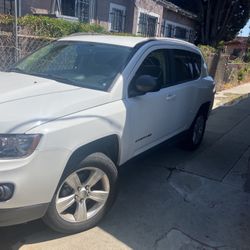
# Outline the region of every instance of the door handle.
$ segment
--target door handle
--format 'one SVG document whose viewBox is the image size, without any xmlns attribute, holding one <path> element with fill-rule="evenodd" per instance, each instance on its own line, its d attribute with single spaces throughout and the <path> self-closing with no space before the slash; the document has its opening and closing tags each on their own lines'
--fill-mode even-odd
<svg viewBox="0 0 250 250">
<path fill-rule="evenodd" d="M 176 98 L 176 95 L 171 94 L 167 96 L 166 99 L 167 101 L 172 100 Z"/>
</svg>

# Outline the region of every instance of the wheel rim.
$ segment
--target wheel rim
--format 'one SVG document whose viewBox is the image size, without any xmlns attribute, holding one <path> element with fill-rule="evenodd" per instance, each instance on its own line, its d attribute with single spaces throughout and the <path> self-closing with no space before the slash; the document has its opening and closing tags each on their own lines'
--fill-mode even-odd
<svg viewBox="0 0 250 250">
<path fill-rule="evenodd" d="M 105 205 L 109 195 L 110 191 L 110 185 L 108 177 L 103 171 L 97 168 L 93 167 L 88 167 L 76 171 L 67 177 L 60 187 L 57 193 L 56 200 L 56 208 L 57 212 L 61 218 L 69 222 L 77 223 L 86 221 L 90 219 L 96 215 Z"/>
<path fill-rule="evenodd" d="M 204 130 L 205 120 L 203 116 L 199 116 L 196 120 L 195 125 L 194 123 L 193 135 L 192 140 L 193 138 L 193 142 L 195 145 L 199 144 L 202 138 Z"/>
</svg>

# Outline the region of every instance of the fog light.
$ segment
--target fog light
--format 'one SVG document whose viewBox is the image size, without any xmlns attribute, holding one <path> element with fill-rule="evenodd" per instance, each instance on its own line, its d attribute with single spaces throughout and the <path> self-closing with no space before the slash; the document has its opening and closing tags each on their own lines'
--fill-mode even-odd
<svg viewBox="0 0 250 250">
<path fill-rule="evenodd" d="M 7 184 L 0 184 L 0 202 L 6 201 L 10 199 L 11 199 L 12 195 L 13 197 L 14 189 L 14 185 L 9 183 L 5 183 Z"/>
</svg>

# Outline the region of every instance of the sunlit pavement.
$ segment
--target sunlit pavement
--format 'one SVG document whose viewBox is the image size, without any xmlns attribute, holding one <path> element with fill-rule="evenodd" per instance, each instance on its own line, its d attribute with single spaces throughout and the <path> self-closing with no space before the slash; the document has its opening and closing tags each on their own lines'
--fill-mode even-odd
<svg viewBox="0 0 250 250">
<path fill-rule="evenodd" d="M 99 226 L 86 232 L 70 236 L 60 235 L 49 230 L 40 220 L 22 225 L 0 229 L 0 249 L 92 249 L 164 249 L 168 250 L 189 249 L 211 249 L 228 250 L 235 249 L 239 250 L 250 249 L 250 97 L 235 103 L 214 109 L 208 122 L 204 142 L 199 150 L 195 152 L 188 152 L 181 149 L 176 146 L 172 147 L 165 145 L 131 162 L 120 169 L 120 192 L 117 200 L 112 209 Z"/>
</svg>

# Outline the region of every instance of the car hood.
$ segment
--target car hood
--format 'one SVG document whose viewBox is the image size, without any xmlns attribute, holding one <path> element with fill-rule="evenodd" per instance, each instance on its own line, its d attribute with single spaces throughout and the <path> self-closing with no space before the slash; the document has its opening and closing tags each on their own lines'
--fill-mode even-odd
<svg viewBox="0 0 250 250">
<path fill-rule="evenodd" d="M 0 72 L 0 133 L 24 133 L 28 130 L 34 127 L 70 114 L 104 104 L 111 101 L 111 97 L 110 93 L 101 91 L 82 88 L 58 82 L 53 80 L 17 73 L 8 73 Z"/>
</svg>

